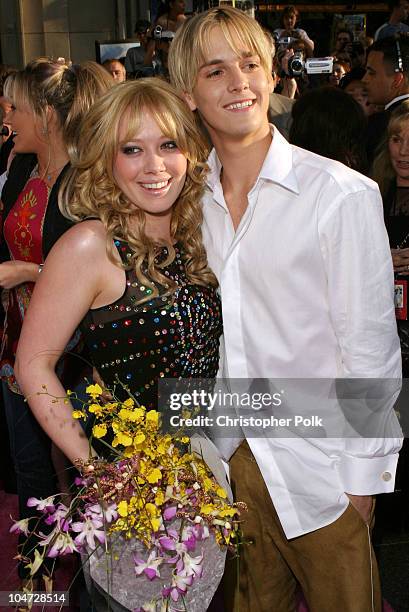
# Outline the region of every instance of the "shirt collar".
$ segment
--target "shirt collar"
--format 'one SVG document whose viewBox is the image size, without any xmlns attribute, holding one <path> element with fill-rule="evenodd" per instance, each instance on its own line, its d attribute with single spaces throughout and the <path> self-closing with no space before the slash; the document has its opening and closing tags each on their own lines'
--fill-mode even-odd
<svg viewBox="0 0 409 612">
<path fill-rule="evenodd" d="M 288 143 L 275 126 L 270 125 L 273 138 L 260 172 L 259 176 L 256 182 L 261 179 L 267 181 L 280 185 L 285 188 L 299 195 L 299 186 L 293 163 L 293 147 Z M 220 179 L 221 163 L 214 148 L 213 148 L 208 159 L 209 173 L 207 177 L 207 183 L 211 190 L 215 191 L 220 184 Z"/>
<path fill-rule="evenodd" d="M 384 110 L 388 110 L 388 108 L 389 108 L 397 102 L 405 99 L 409 98 L 409 93 L 408 93 L 396 97 L 387 104 L 385 105 Z"/>
</svg>

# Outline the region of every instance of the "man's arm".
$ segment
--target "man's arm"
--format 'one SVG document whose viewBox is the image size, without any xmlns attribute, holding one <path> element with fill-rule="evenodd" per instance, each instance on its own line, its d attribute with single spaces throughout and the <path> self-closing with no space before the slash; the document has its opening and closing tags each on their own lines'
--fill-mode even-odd
<svg viewBox="0 0 409 612">
<path fill-rule="evenodd" d="M 344 437 L 344 453 L 339 457 L 338 471 L 346 493 L 361 496 L 393 491 L 398 454 L 402 444 L 401 430 L 393 407 L 399 394 L 401 374 L 401 355 L 396 326 L 393 291 L 393 271 L 388 239 L 384 224 L 381 198 L 378 189 L 369 187 L 348 196 L 341 195 L 324 210 L 319 226 L 320 241 L 328 279 L 328 297 L 331 317 L 341 352 L 343 376 L 348 379 L 359 379 L 349 381 L 354 393 L 352 403 L 346 404 L 349 411 L 346 415 L 359 433 L 361 437 Z M 340 400 L 341 408 L 345 408 Z"/>
</svg>

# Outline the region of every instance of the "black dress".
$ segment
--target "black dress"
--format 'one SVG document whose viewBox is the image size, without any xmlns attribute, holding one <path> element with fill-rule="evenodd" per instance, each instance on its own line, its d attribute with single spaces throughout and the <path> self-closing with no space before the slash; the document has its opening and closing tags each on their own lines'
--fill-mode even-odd
<svg viewBox="0 0 409 612">
<path fill-rule="evenodd" d="M 219 339 L 222 332 L 221 303 L 215 288 L 189 284 L 186 277 L 182 249 L 175 245 L 176 256 L 173 262 L 162 269 L 163 273 L 177 283 L 178 287 L 171 296 L 164 296 L 165 287 L 158 287 L 159 296 L 139 304 L 141 297 L 148 295 L 153 291 L 139 283 L 133 270 L 126 271 L 126 287 L 123 296 L 110 305 L 90 310 L 82 322 L 81 327 L 94 365 L 108 389 L 115 390 L 116 396 L 120 398 L 124 395 L 122 386 L 127 386 L 138 402 L 149 408 L 157 408 L 157 383 L 160 378 L 213 378 L 217 375 L 219 356 Z M 130 256 L 130 249 L 126 242 L 114 241 L 125 264 Z M 156 258 L 159 263 L 167 258 L 167 248 L 163 247 Z"/>
</svg>

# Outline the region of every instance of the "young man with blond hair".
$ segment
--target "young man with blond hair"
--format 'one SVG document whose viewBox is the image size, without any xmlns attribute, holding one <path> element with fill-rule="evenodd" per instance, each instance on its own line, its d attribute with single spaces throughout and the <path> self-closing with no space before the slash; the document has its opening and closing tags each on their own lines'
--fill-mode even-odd
<svg viewBox="0 0 409 612">
<path fill-rule="evenodd" d="M 375 183 L 342 165 L 288 144 L 267 118 L 271 79 L 271 46 L 257 22 L 236 9 L 219 7 L 193 17 L 182 26 L 172 43 L 169 59 L 170 78 L 207 130 L 214 147 L 208 159 L 210 170 L 203 202 L 203 233 L 210 266 L 219 278 L 223 308 L 224 344 L 222 375 L 234 379 L 301 379 L 370 378 L 399 380 L 401 365 L 393 302 L 393 271 L 379 192 Z M 392 491 L 401 438 L 392 407 L 400 387 L 398 381 L 384 399 L 384 415 L 394 431 L 394 437 L 349 438 L 273 437 L 261 431 L 224 452 L 230 467 L 236 498 L 249 504 L 243 525 L 244 537 L 252 543 L 241 547 L 239 588 L 229 579 L 237 560 L 227 567 L 227 609 L 236 612 L 293 612 L 296 581 L 301 585 L 311 611 L 380 612 L 381 608 L 379 578 L 369 533 L 374 494 Z"/>
</svg>

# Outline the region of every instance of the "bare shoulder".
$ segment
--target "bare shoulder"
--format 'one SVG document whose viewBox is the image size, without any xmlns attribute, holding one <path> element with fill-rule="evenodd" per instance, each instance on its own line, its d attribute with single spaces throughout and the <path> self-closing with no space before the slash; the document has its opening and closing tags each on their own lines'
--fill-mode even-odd
<svg viewBox="0 0 409 612">
<path fill-rule="evenodd" d="M 64 233 L 54 246 L 49 256 L 51 258 L 70 252 L 70 259 L 79 257 L 86 260 L 103 256 L 106 251 L 106 231 L 100 220 L 88 220 L 79 223 L 70 228 L 67 232 Z"/>
</svg>

